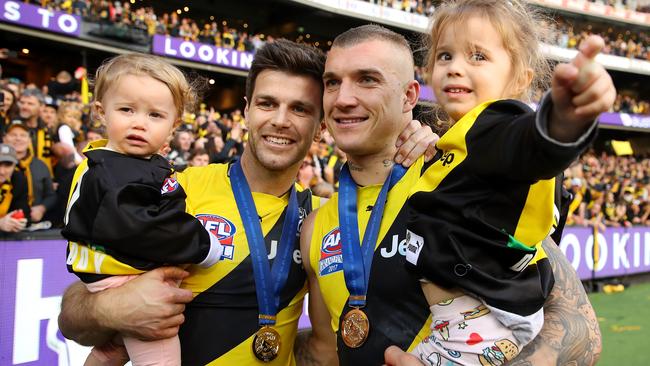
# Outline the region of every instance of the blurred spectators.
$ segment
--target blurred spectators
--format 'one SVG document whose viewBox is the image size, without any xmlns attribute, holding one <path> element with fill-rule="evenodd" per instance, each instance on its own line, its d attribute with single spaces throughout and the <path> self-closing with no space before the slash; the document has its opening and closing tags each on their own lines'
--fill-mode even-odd
<svg viewBox="0 0 650 366">
<path fill-rule="evenodd" d="M 56 158 L 52 173 L 57 195 L 56 207 L 52 210 L 62 217 L 75 168 L 83 158 L 82 150 L 87 143 L 105 136 L 105 129 L 88 115 L 88 106 L 81 103 L 79 82 L 71 69 L 61 71 L 45 85 L 33 85 L 14 79 L 0 80 L 4 103 L 0 108 L 0 135 L 4 136 L 6 128 L 16 119 L 22 119 L 32 134 L 33 151 L 47 151 L 44 145 L 39 149 L 38 144 L 49 141 L 52 153 Z M 650 225 L 650 204 L 648 200 L 650 168 L 650 160 L 639 157 L 617 157 L 605 154 L 588 153 L 567 171 L 566 186 L 575 194 L 569 222 L 575 225 L 621 226 Z M 221 22 L 193 20 L 175 13 L 155 13 L 152 7 L 138 7 L 127 2 L 99 0 L 48 1 L 46 5 L 79 14 L 106 27 L 112 25 L 138 29 L 150 38 L 153 34 L 166 34 L 204 43 L 243 50 L 253 50 L 273 38 L 269 36 L 251 35 L 244 30 L 238 30 Z M 244 116 L 240 110 L 218 111 L 203 103 L 195 114 L 188 114 L 183 117 L 183 125 L 176 132 L 165 155 L 179 172 L 187 166 L 202 166 L 208 163 L 227 163 L 240 156 L 247 140 Z M 338 175 L 346 157 L 335 145 L 330 135 L 325 131 L 320 142 L 314 142 L 296 178 L 301 185 L 324 197 L 329 197 L 338 187 Z M 636 57 L 647 53 L 648 38 L 645 34 L 605 29 L 608 40 L 608 52 L 627 57 Z M 582 37 L 592 31 L 600 31 L 559 19 L 561 32 L 556 33 L 554 40 L 563 47 L 575 48 Z M 433 9 L 435 2 L 418 0 L 375 0 L 371 2 L 427 16 Z M 650 115 L 650 102 L 624 92 L 617 100 L 614 111 Z M 415 78 L 423 84 L 426 78 L 423 68 L 418 66 L 414 70 Z M 19 166 L 14 176 L 25 176 L 26 169 Z M 0 221 L 9 211 L 2 211 L 0 205 Z M 27 213 L 27 218 L 40 219 L 31 214 Z M 52 137 L 48 141 L 45 137 L 46 133 Z M 37 208 L 35 215 L 42 216 Z"/>
<path fill-rule="evenodd" d="M 615 156 L 604 153 L 597 154 L 591 151 L 582 156 L 579 161 L 570 167 L 565 173 L 565 187 L 575 195 L 570 207 L 567 225 L 594 225 L 613 227 L 630 227 L 636 225 L 650 225 L 650 159 L 631 156 Z"/>
</svg>

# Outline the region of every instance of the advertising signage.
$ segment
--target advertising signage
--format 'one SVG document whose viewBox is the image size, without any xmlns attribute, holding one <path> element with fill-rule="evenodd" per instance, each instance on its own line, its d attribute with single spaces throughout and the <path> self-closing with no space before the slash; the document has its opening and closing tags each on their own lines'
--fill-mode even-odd
<svg viewBox="0 0 650 366">
<path fill-rule="evenodd" d="M 0 0 L 0 21 L 43 30 L 64 34 L 70 36 L 78 37 L 81 32 L 81 17 L 64 12 L 51 10 L 19 1 L 14 1 Z"/>
</svg>

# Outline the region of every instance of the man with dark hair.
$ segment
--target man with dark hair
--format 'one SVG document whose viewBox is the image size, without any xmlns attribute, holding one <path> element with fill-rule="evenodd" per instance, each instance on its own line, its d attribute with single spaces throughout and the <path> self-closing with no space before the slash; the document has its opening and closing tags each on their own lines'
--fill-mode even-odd
<svg viewBox="0 0 650 366">
<path fill-rule="evenodd" d="M 300 222 L 320 202 L 307 191 L 299 191 L 295 184 L 296 175 L 312 141 L 318 141 L 321 129 L 324 55 L 317 49 L 283 40 L 263 46 L 256 54 L 249 79 L 245 113 L 250 135 L 240 161 L 229 164 L 213 164 L 207 167 L 190 168 L 178 175 L 178 181 L 186 191 L 189 211 L 216 234 L 225 248 L 222 260 L 216 265 L 207 269 L 188 266 L 189 275 L 181 269 L 168 267 L 150 271 L 121 287 L 91 294 L 81 284 L 72 285 L 64 296 L 59 322 L 62 332 L 82 344 L 104 344 L 117 332 L 145 339 L 169 338 L 179 332 L 183 364 L 251 365 L 265 361 L 278 365 L 294 364 L 293 346 L 306 289 L 305 278 L 297 237 Z M 429 146 L 425 138 L 423 147 L 405 149 L 404 156 L 410 151 L 417 156 Z M 181 289 L 169 288 L 164 280 L 183 280 Z M 404 135 L 417 134 L 420 130 L 409 124 Z"/>
<path fill-rule="evenodd" d="M 392 344 L 403 350 L 411 350 L 430 333 L 431 319 L 428 304 L 421 288 L 419 275 L 404 266 L 408 244 L 406 224 L 408 214 L 405 203 L 422 176 L 431 165 L 419 159 L 407 170 L 395 167 L 390 158 L 395 154 L 395 147 L 390 143 L 409 120 L 419 95 L 419 87 L 413 76 L 413 61 L 411 52 L 403 37 L 379 26 L 370 25 L 351 29 L 335 39 L 327 59 L 324 75 L 324 120 L 338 147 L 347 154 L 347 166 L 342 169 L 339 193 L 305 220 L 301 234 L 301 249 L 309 285 L 309 302 L 313 333 L 305 347 L 299 347 L 298 359 L 312 359 L 315 363 L 330 364 L 338 352 L 338 362 L 343 365 L 375 365 L 384 363 L 384 351 Z M 593 310 L 572 268 L 557 246 L 549 241 L 542 244 L 551 261 L 556 283 L 545 306 L 546 323 L 540 334 L 512 363 L 554 364 L 561 361 L 590 364 L 600 349 L 600 338 Z M 401 356 L 392 349 L 386 361 L 392 362 Z M 557 325 L 568 321 L 573 326 L 560 329 Z M 577 344 L 585 352 L 572 354 Z"/>
</svg>

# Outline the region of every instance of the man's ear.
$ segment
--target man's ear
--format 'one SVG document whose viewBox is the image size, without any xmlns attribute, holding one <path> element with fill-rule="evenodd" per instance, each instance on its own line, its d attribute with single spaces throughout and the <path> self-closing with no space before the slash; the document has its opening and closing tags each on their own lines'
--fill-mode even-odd
<svg viewBox="0 0 650 366">
<path fill-rule="evenodd" d="M 321 139 L 326 127 L 325 123 L 322 121 L 321 121 L 318 126 L 313 140 L 315 142 L 320 142 Z"/>
<path fill-rule="evenodd" d="M 402 112 L 405 113 L 412 111 L 416 105 L 419 99 L 420 91 L 420 87 L 419 83 L 415 80 L 411 80 L 406 84 L 405 97 L 403 104 L 403 108 Z"/>
<path fill-rule="evenodd" d="M 106 125 L 105 120 L 105 112 L 102 104 L 98 101 L 94 101 L 91 106 L 91 109 L 92 115 L 104 125 Z"/>
<path fill-rule="evenodd" d="M 249 104 L 247 97 L 244 97 L 245 102 L 244 115 L 244 124 L 246 128 L 248 128 L 248 124 Z"/>
</svg>

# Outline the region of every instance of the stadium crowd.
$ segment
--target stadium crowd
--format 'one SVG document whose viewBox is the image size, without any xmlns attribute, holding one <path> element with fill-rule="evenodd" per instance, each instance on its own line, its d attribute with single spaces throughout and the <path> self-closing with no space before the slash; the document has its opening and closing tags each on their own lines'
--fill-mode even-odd
<svg viewBox="0 0 650 366">
<path fill-rule="evenodd" d="M 146 36 L 145 40 L 155 34 L 168 35 L 189 40 L 242 51 L 254 52 L 266 42 L 273 40 L 273 35 L 251 34 L 247 31 L 249 24 L 240 21 L 242 29 L 235 27 L 226 20 L 218 21 L 212 16 L 207 19 L 194 20 L 183 14 L 184 9 L 168 12 L 156 12 L 154 8 L 149 6 L 136 7 L 128 1 L 86 0 L 54 0 L 41 0 L 40 5 L 81 15 L 88 21 L 101 24 L 142 31 Z M 583 39 L 592 34 L 602 35 L 606 43 L 603 53 L 623 57 L 650 60 L 650 35 L 644 32 L 632 32 L 624 27 L 609 26 L 596 29 L 588 22 L 568 19 L 558 15 L 554 17 L 553 32 L 548 41 L 563 48 L 575 49 Z M 377 4 L 405 11 L 429 16 L 435 10 L 435 1 L 427 0 L 367 0 Z M 332 43 L 327 40 L 319 39 L 315 36 L 299 35 L 295 41 L 308 43 L 323 48 Z"/>
<path fill-rule="evenodd" d="M 13 177 L 2 176 L 3 199 L 12 199 L 7 193 L 12 190 L 12 185 L 24 185 L 28 206 L 23 208 L 31 224 L 49 220 L 55 226 L 61 224 L 74 169 L 83 159 L 83 148 L 90 142 L 102 138 L 105 133 L 104 127 L 92 119 L 88 111 L 88 106 L 81 103 L 79 82 L 68 71 L 62 71 L 46 85 L 25 84 L 13 78 L 1 80 L 0 85 L 4 98 L 0 114 L 2 142 L 13 147 L 18 165 Z M 650 158 L 618 157 L 604 153 L 596 155 L 592 152 L 583 156 L 577 164 L 567 171 L 565 185 L 575 194 L 569 224 L 586 225 L 601 216 L 604 226 L 650 225 L 650 181 Z M 176 131 L 167 149 L 163 152 L 179 171 L 188 166 L 201 166 L 209 163 L 228 162 L 240 155 L 247 138 L 244 116 L 239 108 L 224 114 L 202 103 L 194 114 L 185 114 L 183 125 Z M 336 148 L 330 136 L 326 132 L 320 142 L 314 143 L 297 176 L 298 183 L 327 198 L 337 189 L 339 169 L 345 160 L 344 154 Z M 0 231 L 13 231 L 5 225 L 6 218 L 1 218 Z M 619 105 L 628 104 L 626 97 L 619 97 Z"/>
<path fill-rule="evenodd" d="M 61 71 L 45 85 L 26 84 L 16 79 L 0 80 L 4 101 L 0 112 L 2 142 L 13 147 L 18 167 L 13 177 L 2 176 L 2 199 L 10 199 L 11 184 L 24 185 L 26 200 L 23 211 L 30 224 L 48 220 L 56 226 L 61 224 L 74 169 L 83 159 L 82 151 L 86 144 L 105 136 L 104 127 L 91 119 L 88 106 L 80 102 L 80 82 L 67 71 Z M 585 225 L 602 216 L 602 225 L 616 226 L 649 225 L 650 204 L 648 200 L 650 167 L 650 159 L 590 154 L 584 156 L 566 175 L 566 186 L 575 194 L 569 224 Z M 198 22 L 183 16 L 181 11 L 157 14 L 152 7 L 132 7 L 129 2 L 99 0 L 53 1 L 41 0 L 40 5 L 76 13 L 101 24 L 117 24 L 141 29 L 149 35 L 164 34 L 241 50 L 253 51 L 264 43 L 273 40 L 273 36 L 253 35 L 229 27 L 226 21 L 220 23 L 214 20 Z M 177 130 L 164 153 L 179 171 L 188 166 L 197 166 L 230 161 L 240 155 L 247 138 L 244 117 L 240 109 L 221 113 L 203 103 L 195 113 L 184 115 L 184 124 Z M 319 143 L 314 143 L 297 176 L 301 185 L 311 188 L 317 195 L 329 197 L 338 187 L 338 171 L 346 158 L 326 132 Z M 609 38 L 609 51 L 624 57 L 650 56 L 647 35 L 626 33 Z M 575 28 L 560 18 L 560 30 L 554 39 L 563 47 L 574 48 L 592 29 Z M 650 102 L 637 99 L 629 95 L 618 95 L 613 111 L 625 113 L 650 114 Z M 431 1 L 377 1 L 376 3 L 425 14 L 435 8 Z M 423 68 L 415 67 L 415 78 L 423 84 L 426 79 Z M 15 225 L 10 229 L 5 218 L 0 220 L 0 231 L 15 231 Z M 3 212 L 13 212 L 18 200 L 15 196 L 13 205 Z"/>
<path fill-rule="evenodd" d="M 569 216 L 567 220 L 567 225 L 597 226 L 600 231 L 607 227 L 630 227 L 634 225 L 650 225 L 650 159 L 631 156 L 614 156 L 603 152 L 598 153 L 592 151 L 585 154 L 571 167 L 565 173 L 565 187 L 575 195 L 569 207 Z"/>
<path fill-rule="evenodd" d="M 415 13 L 428 16 L 432 14 L 435 9 L 435 5 L 438 1 L 426 0 L 364 0 L 373 3 L 412 13 Z M 634 10 L 647 13 L 650 12 L 650 5 L 642 5 L 633 0 L 586 0 L 595 3 L 599 3 L 611 6 L 617 8 L 622 8 L 630 10 Z"/>
</svg>

